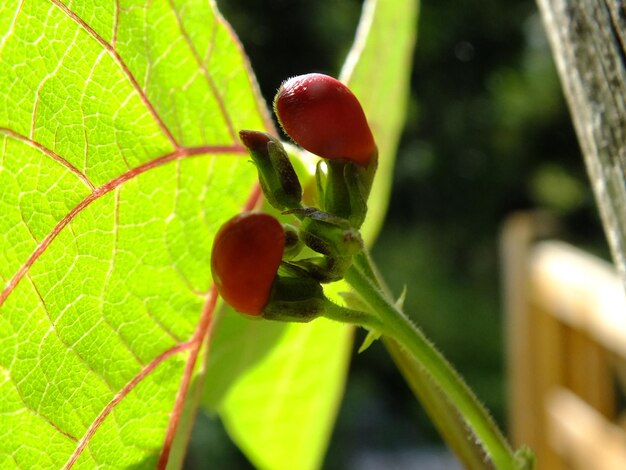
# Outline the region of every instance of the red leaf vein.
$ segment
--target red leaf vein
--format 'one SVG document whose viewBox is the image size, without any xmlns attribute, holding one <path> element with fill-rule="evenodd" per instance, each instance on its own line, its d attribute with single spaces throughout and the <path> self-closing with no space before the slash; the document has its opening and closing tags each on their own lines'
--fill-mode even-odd
<svg viewBox="0 0 626 470">
<path fill-rule="evenodd" d="M 66 431 L 60 428 L 52 421 L 48 417 L 41 413 L 37 410 L 31 407 L 23 395 L 21 390 L 18 386 L 13 377 L 10 378 L 17 393 L 25 407 L 27 409 L 33 412 L 34 414 L 42 419 L 61 434 L 74 442 L 78 442 L 78 438 L 72 435 Z"/>
<path fill-rule="evenodd" d="M 221 113 L 232 139 L 236 142 L 238 139 L 231 119 L 226 109 L 224 101 L 207 68 L 205 63 L 200 56 L 191 39 L 188 32 L 184 26 L 182 19 L 172 0 L 169 0 L 170 6 L 175 16 L 179 29 L 206 81 L 210 89 L 218 104 Z M 215 38 L 215 31 L 217 27 L 217 22 L 214 25 L 214 33 L 212 36 L 212 42 Z M 210 49 L 212 49 L 212 45 L 211 43 Z"/>
<path fill-rule="evenodd" d="M 92 190 L 96 188 L 86 175 L 64 158 L 52 150 L 44 146 L 40 143 L 30 138 L 18 133 L 11 129 L 0 127 L 0 133 L 4 134 L 13 138 L 21 141 L 37 149 L 45 154 L 52 159 L 56 161 L 78 177 L 85 186 Z"/>
<path fill-rule="evenodd" d="M 70 18 L 86 31 L 93 38 L 104 47 L 114 60 L 120 67 L 129 80 L 144 104 L 163 133 L 175 149 L 180 149 L 181 147 L 161 117 L 156 110 L 143 89 L 139 84 L 125 62 L 121 57 L 112 44 L 109 43 L 80 17 L 59 0 L 50 0 L 55 5 Z"/>
<path fill-rule="evenodd" d="M 66 349 L 73 351 L 81 362 L 95 375 L 101 379 L 108 387 L 111 392 L 115 391 L 104 376 L 92 367 L 86 359 L 73 347 L 64 340 L 57 329 L 55 322 L 51 316 L 49 309 L 35 282 L 29 277 L 30 282 L 38 297 L 49 321 L 52 327 L 51 329 L 59 341 L 64 345 Z"/>
<path fill-rule="evenodd" d="M 131 169 L 97 188 L 81 201 L 60 220 L 52 230 L 39 244 L 0 293 L 0 306 L 2 306 L 8 297 L 34 263 L 45 251 L 52 242 L 71 221 L 87 207 L 96 200 L 133 178 L 150 170 L 179 159 L 196 156 L 219 153 L 247 153 L 242 146 L 201 146 L 190 148 L 181 148 Z"/>
<path fill-rule="evenodd" d="M 103 409 L 89 427 L 82 438 L 78 441 L 78 445 L 64 466 L 63 470 L 71 468 L 82 453 L 97 430 L 104 421 L 110 414 L 118 403 L 119 403 L 144 379 L 160 364 L 174 355 L 178 353 L 189 349 L 194 344 L 191 341 L 179 344 L 169 349 L 158 356 L 146 366 L 123 387 Z"/>
<path fill-rule="evenodd" d="M 158 470 L 163 470 L 166 468 L 171 450 L 178 427 L 191 382 L 198 355 L 204 339 L 209 337 L 217 298 L 217 290 L 214 284 L 212 285 L 203 309 L 201 317 L 192 339 L 190 342 L 192 344 L 189 357 L 187 361 L 179 389 L 166 432 L 163 447 L 157 467 Z M 255 184 L 243 208 L 243 211 L 248 211 L 253 209 L 260 203 L 262 194 L 259 185 Z M 207 355 L 208 353 L 208 343 L 207 345 Z"/>
</svg>

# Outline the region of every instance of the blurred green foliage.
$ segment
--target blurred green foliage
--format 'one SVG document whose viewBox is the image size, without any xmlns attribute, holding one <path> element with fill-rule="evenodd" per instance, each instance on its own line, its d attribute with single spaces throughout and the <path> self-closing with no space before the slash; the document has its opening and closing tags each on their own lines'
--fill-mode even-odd
<svg viewBox="0 0 626 470">
<path fill-rule="evenodd" d="M 497 241 L 502 221 L 513 211 L 540 207 L 558 215 L 562 228 L 560 236 L 606 257 L 606 248 L 588 181 L 535 4 L 530 0 L 423 0 L 412 79 L 412 99 L 397 162 L 392 200 L 385 226 L 373 254 L 394 292 L 399 294 L 406 283 L 408 290 L 405 309 L 418 322 L 464 376 L 504 427 L 506 412 Z M 336 75 L 350 46 L 362 4 L 355 0 L 222 0 L 217 3 L 242 40 L 268 103 L 282 80 L 290 76 L 315 71 Z M 358 453 L 395 451 L 438 442 L 436 433 L 380 344 L 354 357 L 345 398 L 324 468 L 347 469 Z M 216 423 L 201 415 L 191 446 L 188 468 L 202 456 L 220 464 L 219 469 L 246 468 L 245 459 L 227 443 L 227 438 Z"/>
</svg>

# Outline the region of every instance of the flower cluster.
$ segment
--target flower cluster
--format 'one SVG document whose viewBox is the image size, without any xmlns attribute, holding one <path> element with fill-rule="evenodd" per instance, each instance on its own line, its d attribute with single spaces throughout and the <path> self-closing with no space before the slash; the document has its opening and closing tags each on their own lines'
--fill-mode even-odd
<svg viewBox="0 0 626 470">
<path fill-rule="evenodd" d="M 303 189 L 283 144 L 275 137 L 259 131 L 241 130 L 240 137 L 257 169 L 261 188 L 268 203 L 280 212 L 294 216 L 297 226 L 283 225 L 273 216 L 257 213 L 245 213 L 236 216 L 223 225 L 217 234 L 213 246 L 211 266 L 214 281 L 222 298 L 237 311 L 250 315 L 285 321 L 308 321 L 322 314 L 327 302 L 320 283 L 339 281 L 352 264 L 353 257 L 363 249 L 363 243 L 359 231 L 367 211 L 367 201 L 377 164 L 377 148 L 364 112 L 356 96 L 340 81 L 323 74 L 309 74 L 289 79 L 281 85 L 274 100 L 274 110 L 285 133 L 302 148 L 322 158 L 316 172 L 317 202 L 316 207 L 305 207 L 302 202 Z"/>
</svg>

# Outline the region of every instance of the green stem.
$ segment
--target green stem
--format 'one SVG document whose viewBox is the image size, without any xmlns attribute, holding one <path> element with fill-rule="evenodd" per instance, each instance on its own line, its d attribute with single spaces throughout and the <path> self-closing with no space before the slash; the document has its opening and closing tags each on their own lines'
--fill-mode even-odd
<svg viewBox="0 0 626 470">
<path fill-rule="evenodd" d="M 458 411 L 442 392 L 419 362 L 393 339 L 383 335 L 382 340 L 396 365 L 404 377 L 407 383 L 424 408 L 450 449 L 454 452 L 465 468 L 469 470 L 483 470 L 487 467 L 494 468 L 485 461 L 484 448 L 474 439 L 468 439 L 467 425 Z M 391 293 L 366 250 L 362 255 L 354 259 L 355 265 L 370 279 L 386 298 L 393 298 Z M 369 306 L 360 306 L 360 310 L 367 310 Z"/>
<path fill-rule="evenodd" d="M 397 341 L 420 364 L 446 397 L 461 414 L 476 437 L 482 444 L 486 453 L 492 461 L 496 468 L 506 470 L 516 468 L 515 457 L 509 445 L 485 409 L 456 371 L 426 337 L 378 286 L 383 284 L 376 277 L 376 270 L 367 255 L 359 255 L 357 261 L 346 273 L 345 279 L 380 318 L 381 324 L 379 331 Z"/>
<path fill-rule="evenodd" d="M 347 308 L 336 304 L 327 298 L 327 300 L 324 311 L 324 316 L 330 319 L 344 323 L 349 323 L 359 325 L 369 329 L 378 331 L 382 327 L 381 322 L 377 317 L 367 312 Z"/>
<path fill-rule="evenodd" d="M 466 470 L 478 470 L 493 469 L 492 465 L 485 461 L 485 455 L 483 447 L 473 439 L 468 439 L 468 430 L 464 420 L 460 414 L 418 362 L 403 348 L 394 340 L 389 337 L 383 336 L 383 341 L 392 358 L 404 377 L 413 392 L 422 404 L 429 417 L 434 424 L 449 447 L 456 455 Z"/>
</svg>

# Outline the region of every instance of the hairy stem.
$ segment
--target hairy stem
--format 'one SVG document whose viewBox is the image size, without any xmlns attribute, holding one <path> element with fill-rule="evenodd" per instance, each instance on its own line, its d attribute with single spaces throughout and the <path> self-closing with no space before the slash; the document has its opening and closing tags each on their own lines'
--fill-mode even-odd
<svg viewBox="0 0 626 470">
<path fill-rule="evenodd" d="M 482 446 L 485 452 L 496 468 L 506 470 L 516 468 L 516 459 L 509 445 L 486 410 L 460 376 L 417 326 L 413 324 L 410 320 L 381 287 L 383 282 L 378 278 L 377 271 L 367 254 L 358 256 L 356 261 L 346 274 L 346 280 L 379 317 L 381 324 L 379 331 L 396 341 L 419 364 L 445 397 L 458 411 Z"/>
</svg>

